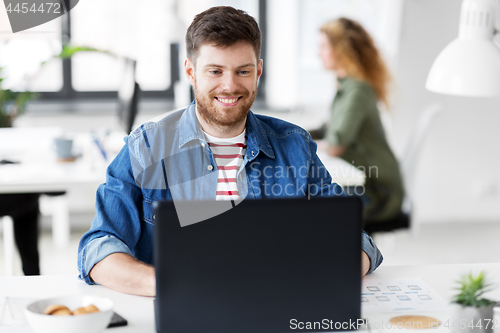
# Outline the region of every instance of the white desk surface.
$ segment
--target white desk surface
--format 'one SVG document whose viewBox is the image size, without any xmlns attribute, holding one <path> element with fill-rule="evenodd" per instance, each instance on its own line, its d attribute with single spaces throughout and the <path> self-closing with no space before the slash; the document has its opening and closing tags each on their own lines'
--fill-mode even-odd
<svg viewBox="0 0 500 333">
<path fill-rule="evenodd" d="M 63 191 L 76 184 L 89 184 L 97 186 L 104 182 L 106 162 L 102 157 L 96 156 L 103 161 L 98 161 L 93 155 L 86 158 L 80 158 L 73 162 L 58 162 L 53 145 L 53 139 L 63 133 L 61 128 L 54 127 L 52 128 L 0 128 L 0 158 L 20 162 L 19 164 L 12 164 L 0 165 L 0 193 L 46 192 Z M 74 140 L 74 147 L 86 150 L 87 155 L 93 144 L 89 135 L 75 135 Z"/>
<path fill-rule="evenodd" d="M 32 165 L 4 165 L 0 166 L 0 193 L 39 193 L 65 191 L 71 186 L 80 184 L 85 185 L 89 184 L 94 185 L 96 189 L 99 185 L 105 181 L 105 176 L 104 171 L 88 170 L 88 168 L 80 163 L 74 162 L 62 163 L 54 162 L 56 163 Z"/>
<path fill-rule="evenodd" d="M 363 171 L 358 169 L 341 158 L 339 157 L 332 157 L 328 155 L 323 151 L 318 151 L 317 155 L 323 163 L 326 168 L 329 172 L 332 178 L 332 181 L 338 184 L 343 187 L 348 186 L 361 186 L 365 184 L 365 175 Z"/>
<path fill-rule="evenodd" d="M 4 277 L 0 278 L 0 309 L 3 309 L 3 305 L 5 301 L 5 297 L 39 299 L 62 296 L 77 295 L 92 295 L 106 297 L 112 299 L 115 305 L 113 310 L 128 320 L 128 326 L 114 328 L 108 332 L 114 333 L 131 332 L 151 333 L 156 332 L 155 328 L 154 315 L 153 298 L 145 297 L 133 296 L 116 292 L 101 286 L 90 286 L 81 281 L 75 275 L 61 275 L 59 276 L 36 276 Z M 2 328 L 0 325 L 0 332 Z"/>
<path fill-rule="evenodd" d="M 116 292 L 101 286 L 89 286 L 78 280 L 76 276 L 39 276 L 35 277 L 0 277 L 0 308 L 2 308 L 6 297 L 35 298 L 45 298 L 69 295 L 92 295 L 108 297 L 115 302 L 115 311 L 128 320 L 128 325 L 124 327 L 114 328 L 110 332 L 118 333 L 123 332 L 132 332 L 151 333 L 155 332 L 153 298 L 127 295 Z M 492 282 L 499 281 L 500 277 L 500 263 L 491 263 L 489 264 L 463 264 L 441 265 L 405 266 L 382 266 L 364 279 L 372 279 L 407 278 L 420 277 L 446 300 L 450 300 L 455 292 L 456 282 L 462 274 L 484 270 Z M 397 314 L 386 313 L 366 316 L 371 323 L 382 320 L 386 322 Z M 496 289 L 484 296 L 496 300 L 500 300 L 500 288 L 496 282 Z M 419 314 L 432 316 L 444 322 L 447 318 L 447 313 L 419 313 Z M 440 331 L 448 330 L 447 328 L 439 327 Z"/>
<path fill-rule="evenodd" d="M 63 132 L 62 128 L 55 127 L 51 128 L 14 128 L 0 129 L 0 159 L 20 161 L 20 164 L 0 165 L 0 193 L 52 192 L 57 191 L 64 191 L 73 185 L 84 184 L 90 184 L 96 187 L 105 181 L 105 169 L 111 158 L 106 161 L 100 155 L 89 134 L 80 134 L 74 137 L 74 146 L 79 147 L 83 152 L 83 158 L 79 158 L 74 162 L 58 162 L 53 148 L 53 141 L 55 137 L 60 136 Z M 328 156 L 323 150 L 319 149 L 318 155 L 330 173 L 334 182 L 342 186 L 357 186 L 364 185 L 365 179 L 364 173 L 340 158 Z M 123 144 L 123 134 L 111 136 L 110 145 L 116 154 Z"/>
<path fill-rule="evenodd" d="M 476 274 L 483 270 L 486 273 L 487 279 L 493 283 L 495 289 L 485 294 L 484 297 L 500 302 L 500 285 L 496 282 L 500 280 L 500 263 L 485 263 L 483 264 L 465 264 L 431 265 L 399 266 L 382 266 L 373 273 L 364 278 L 368 280 L 402 278 L 411 278 L 420 277 L 433 289 L 447 301 L 450 303 L 456 293 L 457 283 L 462 275 L 470 273 Z M 396 313 L 374 314 L 363 316 L 372 323 L 379 323 L 383 322 L 387 323 L 390 318 L 406 314 L 407 313 Z M 449 311 L 442 312 L 422 312 L 408 313 L 432 317 L 438 319 L 443 325 L 449 318 Z M 450 332 L 450 329 L 440 325 L 437 330 L 440 332 Z M 389 332 L 394 331 L 394 329 L 374 330 L 380 332 Z M 437 331 L 433 329 L 432 332 Z"/>
</svg>

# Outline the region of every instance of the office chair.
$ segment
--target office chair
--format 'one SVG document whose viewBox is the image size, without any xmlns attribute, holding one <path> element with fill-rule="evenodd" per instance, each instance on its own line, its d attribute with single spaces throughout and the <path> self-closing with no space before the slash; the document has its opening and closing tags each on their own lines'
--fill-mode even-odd
<svg viewBox="0 0 500 333">
<path fill-rule="evenodd" d="M 410 214 L 405 212 L 401 211 L 397 216 L 391 219 L 386 220 L 380 223 L 369 224 L 363 227 L 363 229 L 367 234 L 371 235 L 377 232 L 387 232 L 394 231 L 400 229 L 408 229 L 410 226 Z"/>
<path fill-rule="evenodd" d="M 406 193 L 402 206 L 401 212 L 395 217 L 380 223 L 367 225 L 364 229 L 370 236 L 375 233 L 381 233 L 382 241 L 389 250 L 395 248 L 395 238 L 394 231 L 409 229 L 413 237 L 417 237 L 419 229 L 418 220 L 412 218 L 414 207 L 413 201 L 414 197 L 414 187 L 416 175 L 416 168 L 423 143 L 436 116 L 443 111 L 443 105 L 436 103 L 429 106 L 423 110 L 420 116 L 415 129 L 406 146 L 404 154 L 400 160 L 400 166 Z"/>
</svg>

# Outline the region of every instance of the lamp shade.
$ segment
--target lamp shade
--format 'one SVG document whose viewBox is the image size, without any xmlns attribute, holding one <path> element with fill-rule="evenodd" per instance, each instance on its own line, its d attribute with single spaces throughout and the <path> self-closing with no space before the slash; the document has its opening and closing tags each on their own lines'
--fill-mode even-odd
<svg viewBox="0 0 500 333">
<path fill-rule="evenodd" d="M 426 89 L 434 92 L 454 95 L 483 97 L 500 95 L 500 51 L 491 40 L 479 39 L 467 39 L 457 38 L 448 45 L 438 56 L 434 62 L 428 75 L 426 85 Z"/>
<path fill-rule="evenodd" d="M 500 0 L 462 0 L 461 14 L 459 26 L 459 36 L 443 49 L 434 62 L 429 72 L 426 84 L 427 89 L 434 92 L 446 94 L 483 97 L 500 95 L 500 49 L 494 44 L 493 39 L 495 32 L 495 21 L 500 22 L 499 9 Z"/>
</svg>

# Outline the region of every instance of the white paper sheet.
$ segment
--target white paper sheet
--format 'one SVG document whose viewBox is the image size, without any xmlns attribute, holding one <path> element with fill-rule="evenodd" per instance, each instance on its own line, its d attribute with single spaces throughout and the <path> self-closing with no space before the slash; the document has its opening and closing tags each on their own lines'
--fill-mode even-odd
<svg viewBox="0 0 500 333">
<path fill-rule="evenodd" d="M 33 332 L 27 323 L 23 311 L 23 309 L 29 304 L 36 300 L 35 299 L 27 298 L 21 298 L 5 297 L 3 304 L 0 309 L 0 332 L 5 333 L 31 333 Z"/>
<path fill-rule="evenodd" d="M 419 277 L 407 279 L 376 279 L 364 280 L 362 283 L 361 297 L 362 315 L 368 314 L 394 312 L 409 312 L 446 311 L 450 303 L 444 300 L 441 296 Z"/>
</svg>

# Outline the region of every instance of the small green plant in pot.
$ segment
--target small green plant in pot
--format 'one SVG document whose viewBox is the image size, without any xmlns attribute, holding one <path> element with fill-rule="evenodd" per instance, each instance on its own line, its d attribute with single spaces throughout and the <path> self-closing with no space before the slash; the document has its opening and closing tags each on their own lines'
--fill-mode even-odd
<svg viewBox="0 0 500 333">
<path fill-rule="evenodd" d="M 472 333 L 485 332 L 493 332 L 493 308 L 496 302 L 482 297 L 484 293 L 491 290 L 491 285 L 486 280 L 484 272 L 480 272 L 477 276 L 470 273 L 462 276 L 457 289 L 460 292 L 453 298 L 453 303 L 450 326 L 453 332 L 468 332 Z"/>
</svg>

